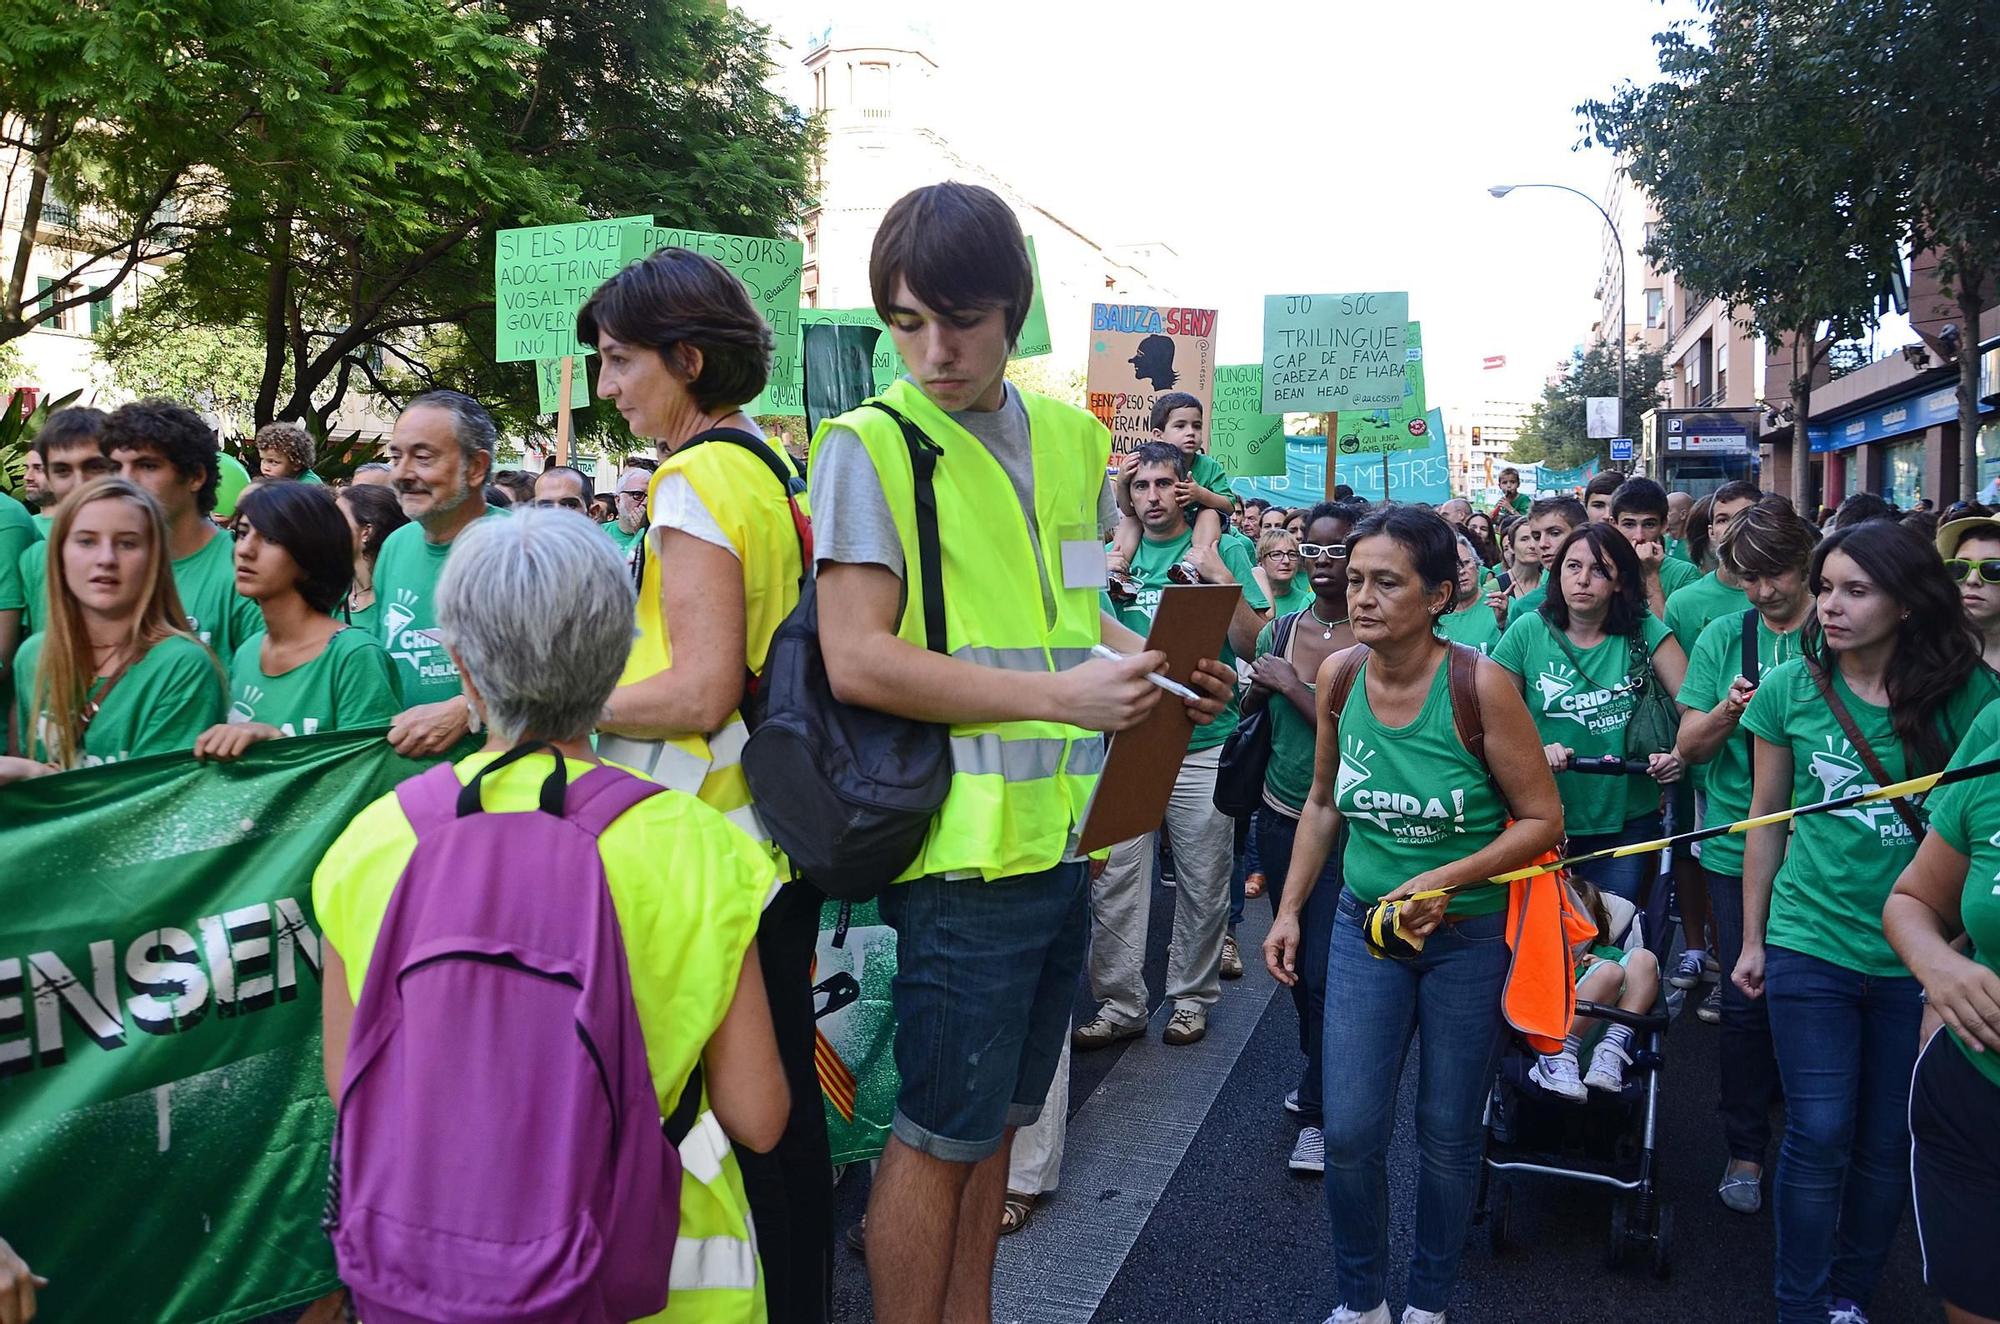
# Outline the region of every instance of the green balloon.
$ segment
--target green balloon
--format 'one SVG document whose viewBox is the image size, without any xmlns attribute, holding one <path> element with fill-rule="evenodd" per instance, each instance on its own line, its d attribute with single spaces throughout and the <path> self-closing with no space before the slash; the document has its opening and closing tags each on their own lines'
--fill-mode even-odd
<svg viewBox="0 0 2000 1324">
<path fill-rule="evenodd" d="M 230 518 L 234 515 L 236 501 L 251 481 L 250 475 L 240 461 L 225 451 L 218 455 L 220 473 L 215 510 L 217 517 Z"/>
</svg>

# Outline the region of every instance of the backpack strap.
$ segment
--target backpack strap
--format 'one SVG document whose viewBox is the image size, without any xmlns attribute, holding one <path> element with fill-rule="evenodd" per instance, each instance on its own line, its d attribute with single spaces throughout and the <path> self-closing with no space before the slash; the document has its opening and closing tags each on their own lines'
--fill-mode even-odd
<svg viewBox="0 0 2000 1324">
<path fill-rule="evenodd" d="M 1845 704 L 1839 697 L 1828 673 L 1809 656 L 1806 660 L 1806 668 L 1848 741 L 1879 786 L 1893 785 L 1894 781 L 1869 743 L 1862 734 Z M 1909 801 L 1903 797 L 1895 797 L 1889 803 L 1920 843 L 1925 835 L 1925 826 Z"/>
<path fill-rule="evenodd" d="M 1336 671 L 1329 686 L 1329 705 L 1328 712 L 1336 716 L 1345 706 L 1352 689 L 1371 651 L 1366 645 L 1356 644 L 1349 649 L 1340 666 Z"/>
<path fill-rule="evenodd" d="M 941 449 L 906 417 L 880 399 L 870 399 L 862 406 L 877 409 L 893 418 L 902 430 L 911 461 L 915 495 L 915 515 L 926 639 L 929 649 L 944 655 L 949 653 L 942 589 L 942 572 L 937 509 L 933 478 Z"/>
<path fill-rule="evenodd" d="M 600 765 L 589 770 L 568 787 L 564 817 L 581 830 L 594 837 L 599 836 L 622 814 L 643 801 L 663 792 L 664 787 L 615 768 Z"/>
<path fill-rule="evenodd" d="M 692 447 L 713 440 L 733 445 L 755 456 L 769 470 L 785 492 L 801 555 L 801 584 L 811 575 L 814 559 L 810 521 L 798 504 L 797 497 L 806 490 L 806 484 L 764 439 L 742 429 L 717 427 L 702 432 L 681 445 L 673 454 L 679 455 Z"/>
<path fill-rule="evenodd" d="M 1753 608 L 1744 612 L 1741 621 L 1741 675 L 1753 685 L 1759 682 L 1760 664 L 1758 645 L 1758 625 L 1759 613 Z"/>
<path fill-rule="evenodd" d="M 662 1120 L 663 1131 L 668 1141 L 678 1149 L 692 1130 L 700 1115 L 700 1106 L 704 1088 L 704 1080 L 701 1062 L 698 1057 L 695 1067 L 673 1111 Z"/>
<path fill-rule="evenodd" d="M 1287 654 L 1301 611 L 1295 611 L 1281 617 L 1274 623 L 1271 655 L 1289 660 Z"/>
<path fill-rule="evenodd" d="M 451 763 L 440 763 L 397 785 L 396 792 L 399 806 L 419 838 L 439 829 L 457 818 L 457 807 L 461 786 Z"/>
<path fill-rule="evenodd" d="M 1477 668 L 1481 655 L 1476 649 L 1461 643 L 1448 643 L 1448 682 L 1456 731 L 1462 745 L 1483 765 L 1485 761 L 1483 751 L 1483 717 L 1477 687 Z"/>
</svg>

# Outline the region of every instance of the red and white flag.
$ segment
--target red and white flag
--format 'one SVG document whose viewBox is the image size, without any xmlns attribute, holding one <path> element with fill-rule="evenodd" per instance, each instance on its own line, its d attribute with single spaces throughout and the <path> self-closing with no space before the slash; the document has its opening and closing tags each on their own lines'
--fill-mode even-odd
<svg viewBox="0 0 2000 1324">
<path fill-rule="evenodd" d="M 1489 355 L 1484 358 L 1482 366 L 1484 370 L 1494 370 L 1504 368 L 1507 361 L 1505 355 Z"/>
</svg>

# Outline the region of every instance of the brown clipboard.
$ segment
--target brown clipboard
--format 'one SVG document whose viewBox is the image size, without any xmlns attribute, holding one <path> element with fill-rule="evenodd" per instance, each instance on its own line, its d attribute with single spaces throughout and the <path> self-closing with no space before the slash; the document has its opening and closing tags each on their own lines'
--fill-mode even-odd
<svg viewBox="0 0 2000 1324">
<path fill-rule="evenodd" d="M 1110 736 L 1104 768 L 1080 829 L 1077 850 L 1084 854 L 1151 832 L 1160 827 L 1194 727 L 1183 702 L 1171 694 L 1167 694 L 1138 725 Z M 1236 584 L 1216 585 L 1169 585 L 1164 589 L 1146 641 L 1146 649 L 1164 651 L 1167 659 L 1161 673 L 1191 688 L 1191 676 L 1202 658 L 1219 658 L 1242 589 Z"/>
</svg>

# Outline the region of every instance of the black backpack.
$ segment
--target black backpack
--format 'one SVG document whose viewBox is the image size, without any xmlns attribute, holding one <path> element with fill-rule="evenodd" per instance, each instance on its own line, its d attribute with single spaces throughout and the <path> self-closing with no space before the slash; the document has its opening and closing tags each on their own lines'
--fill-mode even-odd
<svg viewBox="0 0 2000 1324">
<path fill-rule="evenodd" d="M 861 902 L 878 895 L 915 859 L 949 790 L 954 770 L 947 727 L 846 704 L 832 692 L 819 644 L 816 581 L 809 573 L 802 582 L 799 603 L 774 634 L 760 682 L 745 716 L 752 730 L 740 761 L 763 826 L 803 878 L 836 901 Z M 938 522 L 933 477 L 940 449 L 899 412 L 875 399 L 865 403 L 890 415 L 900 425 L 911 458 L 926 640 L 931 651 L 947 653 Z"/>
</svg>

